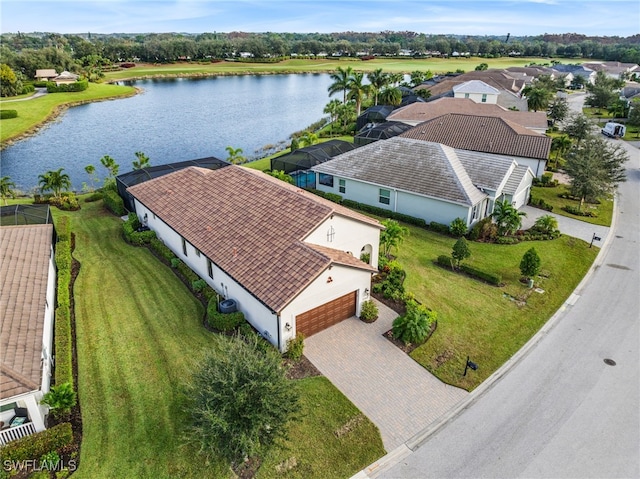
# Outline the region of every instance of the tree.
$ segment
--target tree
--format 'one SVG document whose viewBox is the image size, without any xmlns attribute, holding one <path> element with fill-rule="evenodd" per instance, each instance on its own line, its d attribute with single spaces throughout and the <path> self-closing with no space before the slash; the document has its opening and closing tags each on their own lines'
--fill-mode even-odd
<svg viewBox="0 0 640 479">
<path fill-rule="evenodd" d="M 0 96 L 4 97 L 15 96 L 21 94 L 23 86 L 21 81 L 12 68 L 4 63 L 0 65 Z"/>
<path fill-rule="evenodd" d="M 554 124 L 557 122 L 562 122 L 566 118 L 569 111 L 569 106 L 566 98 L 557 98 L 552 102 L 550 103 L 547 114 Z"/>
<path fill-rule="evenodd" d="M 486 63 L 481 63 L 475 67 L 475 71 L 483 71 L 488 69 L 488 64 Z"/>
<path fill-rule="evenodd" d="M 592 121 L 583 114 L 574 114 L 569 120 L 568 124 L 566 124 L 564 128 L 564 132 L 579 143 L 591 134 L 590 133 L 594 125 Z"/>
<path fill-rule="evenodd" d="M 367 74 L 367 78 L 370 83 L 372 92 L 374 96 L 374 105 L 378 105 L 378 97 L 380 92 L 385 86 L 389 84 L 389 78 L 387 74 L 383 72 L 381 68 L 379 68 Z"/>
<path fill-rule="evenodd" d="M 453 247 L 452 252 L 452 257 L 456 262 L 456 266 L 459 267 L 462 261 L 466 259 L 471 256 L 471 252 L 468 245 L 467 241 L 464 237 L 460 237 L 456 242 Z"/>
<path fill-rule="evenodd" d="M 523 276 L 529 279 L 533 278 L 539 273 L 541 265 L 541 260 L 535 249 L 533 247 L 526 251 L 520 263 L 520 270 Z"/>
<path fill-rule="evenodd" d="M 627 116 L 628 112 L 628 108 L 627 101 L 621 98 L 617 98 L 606 107 L 608 112 L 612 115 L 613 118 L 623 118 Z"/>
<path fill-rule="evenodd" d="M 393 73 L 389 74 L 389 84 L 397 87 L 403 80 L 404 78 L 404 74 L 400 73 Z"/>
<path fill-rule="evenodd" d="M 338 99 L 333 99 L 324 107 L 323 113 L 330 115 L 331 127 L 331 132 L 333 132 L 333 124 L 337 119 L 339 108 L 342 104 Z"/>
<path fill-rule="evenodd" d="M 563 134 L 552 139 L 552 143 L 551 147 L 555 152 L 555 158 L 554 167 L 557 168 L 559 156 L 565 154 L 571 146 L 572 142 L 571 138 L 567 134 Z"/>
<path fill-rule="evenodd" d="M 15 197 L 15 193 L 13 189 L 16 187 L 15 182 L 11 181 L 9 176 L 4 176 L 0 178 L 0 195 L 6 206 L 8 204 L 7 199 L 9 196 L 13 198 Z"/>
<path fill-rule="evenodd" d="M 357 72 L 352 74 L 351 78 L 348 83 L 347 99 L 355 101 L 356 117 L 360 116 L 362 103 L 366 97 L 369 93 L 370 89 L 370 85 L 362 83 L 364 78 L 364 73 Z"/>
<path fill-rule="evenodd" d="M 640 137 L 640 101 L 634 100 L 629 111 L 627 121 L 627 126 L 632 126 L 636 128 L 636 138 Z"/>
<path fill-rule="evenodd" d="M 119 167 L 114 158 L 110 157 L 109 155 L 105 155 L 100 159 L 100 163 L 108 170 L 110 179 L 114 179 L 118 175 Z"/>
<path fill-rule="evenodd" d="M 391 219 L 387 219 L 380 222 L 385 227 L 380 234 L 380 243 L 382 252 L 386 257 L 390 257 L 392 248 L 396 248 L 396 252 L 403 240 L 409 233 L 409 229 L 401 225 L 396 221 Z"/>
<path fill-rule="evenodd" d="M 527 89 L 523 92 L 527 100 L 529 110 L 538 111 L 542 111 L 547 109 L 550 101 L 553 96 L 553 92 L 543 88 L 534 87 Z"/>
<path fill-rule="evenodd" d="M 234 148 L 228 145 L 225 149 L 228 153 L 227 161 L 233 164 L 237 164 L 244 163 L 247 159 L 242 155 L 243 151 L 241 148 Z"/>
<path fill-rule="evenodd" d="M 329 95 L 342 91 L 343 93 L 343 104 L 346 103 L 347 97 L 347 92 L 349 88 L 349 84 L 353 73 L 352 67 L 348 66 L 345 68 L 337 67 L 336 72 L 330 74 L 330 77 L 333 82 L 328 88 Z"/>
<path fill-rule="evenodd" d="M 200 449 L 205 456 L 220 456 L 237 465 L 246 458 L 256 456 L 263 453 L 280 438 L 286 437 L 288 420 L 299 410 L 297 389 L 286 376 L 279 353 L 273 348 L 263 351 L 258 342 L 265 340 L 254 334 L 247 338 L 212 335 L 211 344 L 194 373 L 186 391 L 189 402 L 187 411 L 191 416 L 192 423 L 187 432 L 188 436 Z"/>
<path fill-rule="evenodd" d="M 415 87 L 419 85 L 432 76 L 431 72 L 425 72 L 417 70 L 416 71 L 412 71 L 410 74 L 410 83 L 412 87 Z"/>
<path fill-rule="evenodd" d="M 525 212 L 518 211 L 509 201 L 505 200 L 496 202 L 492 216 L 496 222 L 498 229 L 498 235 L 505 235 L 512 234 L 520 228 L 522 224 L 522 217 L 527 215 Z"/>
<path fill-rule="evenodd" d="M 88 164 L 90 165 L 85 166 L 85 171 L 89 176 L 89 184 L 91 185 L 89 189 L 90 189 L 92 192 L 94 188 L 93 185 L 98 183 L 100 181 L 99 180 L 95 174 L 95 168 L 92 164 Z"/>
<path fill-rule="evenodd" d="M 337 112 L 337 118 L 339 123 L 344 127 L 356 120 L 356 113 L 355 106 L 354 102 L 350 101 L 340 105 Z"/>
<path fill-rule="evenodd" d="M 282 170 L 273 170 L 271 171 L 267 171 L 267 174 L 282 181 L 292 184 L 295 184 L 293 177 L 289 175 Z"/>
<path fill-rule="evenodd" d="M 626 180 L 625 169 L 624 165 L 628 159 L 628 155 L 620 145 L 611 143 L 599 136 L 591 135 L 580 143 L 573 146 L 567 156 L 564 168 L 566 173 L 571 178 L 570 182 L 572 194 L 580 199 L 580 210 L 586 200 L 595 200 L 612 193 L 619 183 Z"/>
<path fill-rule="evenodd" d="M 385 105 L 389 105 L 396 106 L 400 105 L 402 101 L 402 93 L 400 89 L 396 87 L 386 86 L 380 93 L 380 102 Z"/>
<path fill-rule="evenodd" d="M 593 83 L 587 83 L 586 88 L 588 93 L 585 99 L 585 104 L 595 108 L 606 108 L 616 100 L 618 96 L 616 90 L 624 86 L 624 82 L 613 78 L 608 77 L 604 71 L 598 71 L 596 75 Z"/>
<path fill-rule="evenodd" d="M 137 159 L 133 161 L 133 169 L 136 170 L 150 167 L 150 159 L 144 153 L 139 151 L 140 152 L 135 152 L 135 155 Z"/>
<path fill-rule="evenodd" d="M 49 171 L 39 176 L 39 183 L 42 191 L 52 191 L 55 197 L 59 197 L 62 190 L 68 190 L 71 186 L 70 177 L 66 174 L 61 172 L 65 169 L 63 168 L 59 168 L 61 169 Z"/>
<path fill-rule="evenodd" d="M 318 135 L 315 133 L 308 131 L 306 131 L 299 137 L 298 142 L 298 147 L 301 148 L 306 146 L 310 146 L 316 144 L 318 141 Z"/>
</svg>

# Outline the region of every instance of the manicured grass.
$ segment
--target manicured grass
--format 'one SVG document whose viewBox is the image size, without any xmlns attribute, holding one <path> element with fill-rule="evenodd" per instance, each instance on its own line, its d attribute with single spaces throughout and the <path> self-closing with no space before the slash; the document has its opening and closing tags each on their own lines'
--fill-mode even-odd
<svg viewBox="0 0 640 479">
<path fill-rule="evenodd" d="M 531 194 L 533 198 L 542 199 L 553 207 L 553 213 L 572 218 L 592 224 L 607 226 L 611 225 L 613 210 L 613 200 L 609 199 L 602 200 L 600 204 L 585 203 L 582 207 L 584 211 L 589 211 L 594 212 L 599 216 L 595 217 L 587 217 L 574 215 L 563 210 L 562 207 L 568 205 L 578 208 L 580 201 L 562 198 L 558 195 L 569 192 L 567 185 L 559 185 L 556 187 L 532 187 Z"/>
<path fill-rule="evenodd" d="M 470 390 L 476 387 L 503 364 L 527 342 L 566 300 L 587 271 L 597 253 L 597 249 L 589 249 L 587 243 L 565 236 L 553 241 L 526 242 L 514 245 L 499 245 L 470 242 L 471 257 L 465 263 L 486 271 L 501 274 L 505 287 L 495 287 L 436 266 L 433 262 L 438 255 L 450 255 L 455 239 L 409 225 L 410 234 L 401 245 L 397 260 L 407 270 L 406 290 L 414 293 L 416 298 L 438 314 L 438 327 L 430 339 L 412 352 L 411 356 L 444 382 Z M 545 290 L 543 294 L 536 293 L 520 282 L 519 263 L 524 253 L 534 246 L 542 261 L 543 277 L 536 278 L 536 285 Z M 478 370 L 469 372 L 466 377 L 462 376 L 467 355 L 480 366 Z M 521 305 L 509 298 L 516 298 L 526 302 Z"/>
<path fill-rule="evenodd" d="M 259 479 L 284 477 L 289 478 L 312 479 L 347 478 L 385 454 L 377 428 L 324 377 L 312 377 L 298 381 L 303 411 L 299 420 L 292 424 L 288 438 L 283 447 L 273 450 L 264 460 L 257 475 Z M 289 464 L 293 463 L 292 457 L 297 465 L 287 472 L 278 472 L 277 467 L 289 459 Z"/>
<path fill-rule="evenodd" d="M 29 100 L 16 102 L 0 101 L 0 108 L 18 110 L 18 118 L 1 120 L 0 142 L 4 143 L 9 140 L 27 132 L 41 124 L 57 110 L 65 105 L 82 103 L 101 100 L 134 94 L 136 90 L 132 87 L 105 84 L 90 83 L 88 89 L 82 92 L 62 93 L 49 94 Z"/>
<path fill-rule="evenodd" d="M 79 375 L 78 388 L 83 417 L 83 436 L 80 468 L 73 476 L 80 478 L 172 478 L 177 477 L 222 478 L 231 476 L 228 466 L 220 461 L 206 463 L 183 439 L 183 425 L 188 422 L 181 390 L 201 353 L 210 346 L 211 333 L 202 326 L 203 308 L 176 276 L 146 249 L 129 246 L 122 240 L 121 220 L 108 213 L 99 202 L 83 203 L 81 211 L 66 213 L 54 209 L 55 216 L 69 215 L 76 238 L 75 258 L 81 262 L 81 269 L 74 288 Z M 333 477 L 348 477 L 384 453 L 379 433 L 369 421 L 364 421 L 356 431 L 337 446 L 326 437 L 327 429 L 336 428 L 360 412 L 325 379 L 318 379 L 300 382 L 303 407 L 301 421 L 292 424 L 292 430 L 301 440 L 294 440 L 295 454 L 300 465 L 310 464 L 315 473 L 320 460 L 331 464 L 329 471 L 337 471 Z M 277 464 L 290 451 L 278 449 L 272 453 Z"/>
</svg>

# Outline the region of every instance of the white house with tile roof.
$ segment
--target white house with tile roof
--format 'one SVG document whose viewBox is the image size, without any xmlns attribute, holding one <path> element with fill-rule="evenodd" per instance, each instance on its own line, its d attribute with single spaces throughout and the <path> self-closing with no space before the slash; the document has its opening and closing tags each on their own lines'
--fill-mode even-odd
<svg viewBox="0 0 640 479">
<path fill-rule="evenodd" d="M 454 98 L 462 98 L 469 99 L 477 103 L 497 104 L 498 97 L 500 94 L 500 90 L 491 86 L 480 80 L 472 80 L 453 86 Z"/>
<path fill-rule="evenodd" d="M 376 271 L 381 225 L 377 221 L 257 171 L 233 165 L 216 170 L 192 167 L 135 185 L 127 190 L 134 198 L 136 215 L 183 261 L 225 299 L 233 299 L 255 329 L 283 352 L 288 341 L 299 333 L 309 336 L 338 322 L 359 313 L 362 302 L 369 298 L 372 274 Z M 369 264 L 359 260 L 363 253 L 367 254 Z"/>
<path fill-rule="evenodd" d="M 317 173 L 318 190 L 339 194 L 346 199 L 423 219 L 428 223 L 435 222 L 448 225 L 456 218 L 462 218 L 468 226 L 491 214 L 496 201 L 508 200 L 519 207 L 527 202 L 533 175 L 527 166 L 519 166 L 512 157 L 456 149 L 437 143 L 397 137 L 370 144 L 339 156 L 311 169 Z"/>
<path fill-rule="evenodd" d="M 0 420 L 3 424 L 0 433 L 0 445 L 45 429 L 45 418 L 49 408 L 40 404 L 43 395 L 49 391 L 52 366 L 52 354 L 53 320 L 55 304 L 56 271 L 53 250 L 53 225 L 38 225 L 0 226 L 0 314 L 2 321 L 0 328 Z"/>
</svg>

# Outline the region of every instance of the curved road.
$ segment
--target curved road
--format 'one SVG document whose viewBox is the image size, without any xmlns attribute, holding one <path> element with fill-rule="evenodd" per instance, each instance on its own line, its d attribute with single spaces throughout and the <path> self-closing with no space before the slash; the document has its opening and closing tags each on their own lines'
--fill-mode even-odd
<svg viewBox="0 0 640 479">
<path fill-rule="evenodd" d="M 477 388 L 467 406 L 433 432 L 406 444 L 414 451 L 408 455 L 400 453 L 377 471 L 369 471 L 370 477 L 399 478 L 640 478 L 640 208 L 640 152 L 631 145 L 625 144 L 631 160 L 627 163 L 627 182 L 620 184 L 614 224 L 594 269 L 536 339 L 537 343 L 514 361 L 515 365 L 485 388 Z M 615 361 L 615 365 L 605 364 L 605 359 Z"/>
</svg>

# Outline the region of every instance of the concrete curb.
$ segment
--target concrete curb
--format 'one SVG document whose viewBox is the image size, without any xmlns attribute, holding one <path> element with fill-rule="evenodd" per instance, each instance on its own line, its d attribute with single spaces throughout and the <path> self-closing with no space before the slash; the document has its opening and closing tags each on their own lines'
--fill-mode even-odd
<svg viewBox="0 0 640 479">
<path fill-rule="evenodd" d="M 554 314 L 530 340 L 506 362 L 479 386 L 471 392 L 469 396 L 436 421 L 415 435 L 400 446 L 350 478 L 353 479 L 374 479 L 392 467 L 428 441 L 437 431 L 468 408 L 476 401 L 492 388 L 495 383 L 504 376 L 530 352 L 553 328 L 563 316 L 566 309 L 574 304 L 580 297 L 580 293 L 603 262 L 605 254 L 611 243 L 617 220 L 618 197 L 616 192 L 611 224 L 606 238 L 603 245 L 590 268 L 573 292 Z"/>
</svg>

